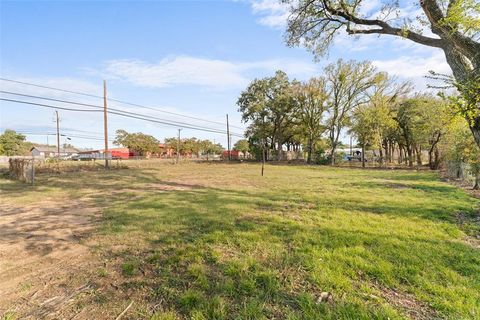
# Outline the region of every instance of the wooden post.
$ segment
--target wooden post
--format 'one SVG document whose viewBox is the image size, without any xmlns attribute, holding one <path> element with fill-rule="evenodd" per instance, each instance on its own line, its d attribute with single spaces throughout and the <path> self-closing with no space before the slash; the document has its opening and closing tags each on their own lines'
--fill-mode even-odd
<svg viewBox="0 0 480 320">
<path fill-rule="evenodd" d="M 104 138 L 105 148 L 104 152 L 105 164 L 105 169 L 109 169 L 108 156 L 108 128 L 107 109 L 107 91 L 106 82 L 104 79 L 103 83 L 104 93 Z"/>
<path fill-rule="evenodd" d="M 229 162 L 231 160 L 230 141 L 230 136 L 229 125 L 229 121 L 228 114 L 226 114 L 226 118 L 227 132 L 227 142 L 228 154 L 228 158 Z"/>
<path fill-rule="evenodd" d="M 265 158 L 265 144 L 263 141 L 262 154 L 262 160 L 261 175 L 263 178 L 264 174 Z"/>
<path fill-rule="evenodd" d="M 180 147 L 181 134 L 181 130 L 183 129 L 178 129 L 178 133 L 177 148 L 177 153 L 176 162 L 178 165 L 179 161 Z"/>
<path fill-rule="evenodd" d="M 56 131 L 57 137 L 57 158 L 59 161 L 60 157 L 60 142 L 59 125 L 59 118 L 58 111 L 55 111 L 56 115 L 56 127 L 57 133 Z"/>
<path fill-rule="evenodd" d="M 32 160 L 31 177 L 31 182 L 32 186 L 34 185 L 35 175 L 35 159 L 33 154 L 32 156 Z"/>
<path fill-rule="evenodd" d="M 365 147 L 363 143 L 362 146 L 362 153 L 361 155 L 362 167 L 365 168 Z"/>
</svg>

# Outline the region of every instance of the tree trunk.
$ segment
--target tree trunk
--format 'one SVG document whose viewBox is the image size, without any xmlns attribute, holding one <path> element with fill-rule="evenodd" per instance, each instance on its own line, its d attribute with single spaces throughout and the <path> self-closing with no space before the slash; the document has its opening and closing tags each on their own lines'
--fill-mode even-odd
<svg viewBox="0 0 480 320">
<path fill-rule="evenodd" d="M 266 158 L 265 154 L 266 150 L 265 149 L 265 145 L 262 150 L 262 161 L 261 172 L 261 176 L 264 176 L 264 170 Z"/>
<path fill-rule="evenodd" d="M 428 153 L 429 159 L 429 168 L 432 170 L 438 170 L 438 169 L 440 165 L 440 157 L 438 148 L 436 145 L 431 148 L 430 148 Z"/>
<path fill-rule="evenodd" d="M 362 153 L 361 155 L 362 167 L 365 168 L 365 147 L 362 143 Z"/>
<path fill-rule="evenodd" d="M 380 167 L 383 166 L 383 149 L 380 145 L 379 152 L 379 165 Z"/>
<path fill-rule="evenodd" d="M 412 147 L 407 145 L 406 148 L 408 159 L 408 165 L 409 167 L 413 167 L 413 154 Z"/>
<path fill-rule="evenodd" d="M 334 146 L 334 148 L 333 146 L 330 154 L 331 160 L 331 164 L 332 166 L 335 165 L 335 154 L 336 146 Z"/>
<path fill-rule="evenodd" d="M 388 163 L 389 161 L 389 144 L 387 140 L 385 138 L 383 141 L 383 146 L 385 153 L 385 162 Z"/>
<path fill-rule="evenodd" d="M 479 190 L 480 188 L 480 172 L 476 174 L 475 177 L 475 183 L 473 187 L 474 190 Z"/>
<path fill-rule="evenodd" d="M 422 158 L 421 149 L 420 147 L 416 147 L 415 149 L 416 157 L 416 161 L 418 166 L 422 166 L 423 162 L 422 164 Z"/>
<path fill-rule="evenodd" d="M 440 157 L 438 148 L 436 145 L 434 153 L 434 167 L 436 171 L 440 166 Z"/>
<path fill-rule="evenodd" d="M 474 137 L 476 143 L 479 148 L 480 146 L 480 116 L 474 118 L 473 124 L 470 127 L 470 129 Z M 480 110 L 480 105 L 479 108 Z"/>
<path fill-rule="evenodd" d="M 307 163 L 310 164 L 311 162 L 312 157 L 313 143 L 313 139 L 311 138 L 309 138 L 308 142 L 307 159 Z"/>
<path fill-rule="evenodd" d="M 282 146 L 283 144 L 279 141 L 278 140 L 277 155 L 277 161 L 281 161 L 282 159 L 282 150 L 283 150 Z"/>
<path fill-rule="evenodd" d="M 428 152 L 428 157 L 429 167 L 431 170 L 435 170 L 434 165 L 433 155 L 433 151 L 431 147 Z"/>
</svg>

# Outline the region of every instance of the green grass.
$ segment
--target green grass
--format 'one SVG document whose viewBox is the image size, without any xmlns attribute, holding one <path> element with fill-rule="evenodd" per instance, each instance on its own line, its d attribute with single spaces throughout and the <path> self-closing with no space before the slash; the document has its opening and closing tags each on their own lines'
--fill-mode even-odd
<svg viewBox="0 0 480 320">
<path fill-rule="evenodd" d="M 73 173 L 60 177 L 43 177 L 36 187 L 19 192 L 18 184 L 2 181 L 1 187 L 10 199 L 27 203 L 41 194 L 65 198 L 87 195 L 104 208 L 99 245 L 107 256 L 114 245 L 124 248 L 117 254 L 119 271 L 132 291 L 136 281 L 146 304 L 161 304 L 162 310 L 152 315 L 152 319 L 393 319 L 404 319 L 412 309 L 432 317 L 454 319 L 478 319 L 480 315 L 480 250 L 466 241 L 466 231 L 475 232 L 479 229 L 471 224 L 459 225 L 455 216 L 460 213 L 467 216 L 477 214 L 479 202 L 462 191 L 439 180 L 434 173 L 422 172 L 350 169 L 298 166 L 266 166 L 266 177 L 259 177 L 259 166 L 250 164 L 187 164 L 178 166 L 166 165 L 144 169 L 130 169 L 107 173 Z M 318 298 L 322 292 L 332 292 L 334 302 L 320 303 Z M 402 307 L 402 299 L 413 301 L 414 307 Z"/>
</svg>

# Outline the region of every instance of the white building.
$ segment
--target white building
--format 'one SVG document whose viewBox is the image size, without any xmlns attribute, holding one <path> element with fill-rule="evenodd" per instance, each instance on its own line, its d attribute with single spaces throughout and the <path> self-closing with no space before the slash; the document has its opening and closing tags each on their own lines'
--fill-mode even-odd
<svg viewBox="0 0 480 320">
<path fill-rule="evenodd" d="M 37 157 L 45 158 L 52 157 L 56 157 L 57 155 L 57 147 L 53 146 L 35 146 L 30 150 L 32 155 L 32 156 Z M 78 154 L 78 150 L 74 148 L 60 148 L 60 157 Z"/>
</svg>

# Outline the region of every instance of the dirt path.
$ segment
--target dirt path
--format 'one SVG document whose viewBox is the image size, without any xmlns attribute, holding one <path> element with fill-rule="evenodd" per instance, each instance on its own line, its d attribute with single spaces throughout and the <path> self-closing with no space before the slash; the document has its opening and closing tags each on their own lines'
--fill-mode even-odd
<svg viewBox="0 0 480 320">
<path fill-rule="evenodd" d="M 92 254 L 88 245 L 89 237 L 94 229 L 99 213 L 99 209 L 87 206 L 88 200 L 77 200 L 61 205 L 52 201 L 44 201 L 37 203 L 33 206 L 10 205 L 0 204 L 0 314 L 14 313 L 17 318 L 37 319 L 42 318 L 51 318 L 73 299 L 76 294 L 91 289 L 88 279 L 83 276 L 85 270 L 91 270 L 93 265 L 98 263 Z"/>
</svg>

